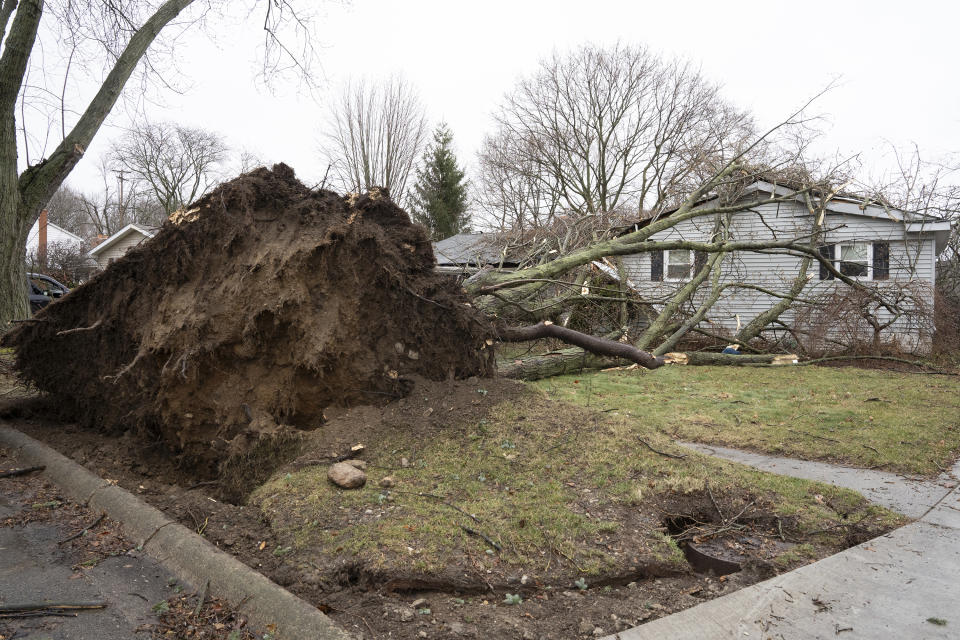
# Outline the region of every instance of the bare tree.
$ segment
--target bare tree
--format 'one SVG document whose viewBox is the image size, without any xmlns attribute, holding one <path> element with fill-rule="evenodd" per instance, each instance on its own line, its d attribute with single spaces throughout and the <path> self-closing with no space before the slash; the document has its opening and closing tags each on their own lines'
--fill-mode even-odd
<svg viewBox="0 0 960 640">
<path fill-rule="evenodd" d="M 24 253 L 27 232 L 41 210 L 77 164 L 137 69 L 168 87 L 171 75 L 160 75 L 162 58 L 148 57 L 148 50 L 173 43 L 163 35 L 173 23 L 181 34 L 214 6 L 227 7 L 227 3 L 197 2 L 198 12 L 184 12 L 194 0 L 124 0 L 106 3 L 93 0 L 1 0 L 0 5 L 0 211 L 0 319 L 0 328 L 12 319 L 27 317 L 29 310 L 23 284 L 25 276 Z M 277 74 L 291 60 L 299 72 L 309 70 L 309 16 L 295 14 L 289 0 L 262 2 L 266 12 L 264 26 L 267 42 L 265 69 Z M 68 92 L 71 70 L 80 63 L 90 76 L 100 76 L 100 85 L 92 99 L 81 98 L 82 104 L 74 104 L 74 92 Z M 41 132 L 28 127 L 27 109 L 40 112 Z M 290 32 L 294 40 L 283 42 L 278 38 L 282 31 Z M 61 56 L 55 65 L 44 65 L 46 55 L 54 59 Z M 51 99 L 35 100 L 36 95 L 57 96 Z M 25 160 L 26 168 L 18 167 L 18 158 Z"/>
<path fill-rule="evenodd" d="M 558 210 L 577 217 L 623 209 L 657 212 L 680 202 L 693 181 L 706 179 L 740 149 L 728 153 L 735 143 L 755 137 L 748 117 L 722 102 L 717 89 L 688 64 L 659 58 L 643 47 L 617 45 L 607 49 L 587 45 L 565 56 L 555 55 L 542 62 L 538 72 L 520 82 L 497 113 L 498 133 L 487 140 L 480 155 L 482 181 L 490 190 L 481 201 L 494 218 L 503 219 L 504 212 L 533 224 L 546 220 Z"/>
<path fill-rule="evenodd" d="M 119 168 L 143 182 L 149 189 L 167 215 L 192 202 L 208 191 L 219 177 L 218 170 L 226 158 L 227 147 L 221 135 L 203 129 L 187 127 L 176 123 L 146 124 L 132 130 L 113 146 L 112 155 Z"/>
<path fill-rule="evenodd" d="M 363 80 L 347 84 L 338 102 L 334 103 L 331 109 L 322 151 L 328 162 L 332 175 L 338 179 L 340 188 L 347 191 L 362 191 L 375 186 L 387 188 L 398 201 L 406 196 L 408 180 L 426 142 L 427 132 L 426 118 L 423 107 L 414 89 L 400 77 L 392 77 L 385 82 L 371 83 Z"/>
</svg>

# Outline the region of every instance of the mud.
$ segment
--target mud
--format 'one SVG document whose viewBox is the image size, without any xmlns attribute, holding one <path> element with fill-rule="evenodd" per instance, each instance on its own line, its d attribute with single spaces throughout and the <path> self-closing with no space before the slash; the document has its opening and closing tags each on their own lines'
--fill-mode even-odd
<svg viewBox="0 0 960 640">
<path fill-rule="evenodd" d="M 153 239 L 126 254 L 98 276 L 4 337 L 3 345 L 16 347 L 19 375 L 50 395 L 85 425 L 109 433 L 133 432 L 147 441 L 161 443 L 195 475 L 240 474 L 250 467 L 265 472 L 295 454 L 302 432 L 322 426 L 327 407 L 381 404 L 409 393 L 411 375 L 437 381 L 492 373 L 492 355 L 486 344 L 489 328 L 452 280 L 436 275 L 430 237 L 381 191 L 349 198 L 307 188 L 282 163 L 271 170 L 262 168 L 226 183 L 166 224 Z"/>
</svg>

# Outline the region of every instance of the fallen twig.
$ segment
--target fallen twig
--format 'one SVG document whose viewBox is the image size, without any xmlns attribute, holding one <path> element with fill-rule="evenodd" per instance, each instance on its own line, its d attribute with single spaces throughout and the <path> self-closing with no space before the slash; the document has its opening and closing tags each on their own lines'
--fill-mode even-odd
<svg viewBox="0 0 960 640">
<path fill-rule="evenodd" d="M 709 483 L 709 479 L 705 479 L 705 484 L 708 494 L 723 524 L 727 524 L 727 521 L 715 498 Z"/>
<path fill-rule="evenodd" d="M 405 491 L 392 488 L 388 490 L 392 493 L 398 493 L 406 495 L 412 495 L 422 497 L 432 498 L 470 518 L 479 524 L 482 522 L 475 516 L 448 501 L 442 496 L 434 494 L 422 492 Z"/>
<path fill-rule="evenodd" d="M 65 544 L 65 543 L 80 537 L 82 536 L 102 522 L 106 516 L 106 513 L 104 512 L 91 524 L 80 531 L 62 540 L 57 543 L 59 545 Z"/>
<path fill-rule="evenodd" d="M 460 528 L 470 535 L 478 537 L 482 539 L 495 549 L 498 551 L 502 551 L 502 547 L 498 543 L 482 532 L 469 528 L 465 526 L 461 525 Z"/>
<path fill-rule="evenodd" d="M 7 604 L 0 604 L 0 613 L 26 612 L 50 610 L 60 611 L 71 610 L 96 609 L 101 609 L 107 606 L 107 602 L 94 601 L 96 602 L 67 602 L 59 603 L 55 602 L 33 603 Z"/>
<path fill-rule="evenodd" d="M 819 439 L 836 443 L 840 443 L 839 440 L 811 433 L 804 431 L 787 428 L 787 432 L 788 431 L 800 434 Z"/>
<path fill-rule="evenodd" d="M 208 578 L 205 582 L 199 594 L 198 598 L 198 602 L 196 607 L 193 612 L 193 617 L 199 617 L 200 614 L 208 594 L 210 583 Z"/>
<path fill-rule="evenodd" d="M 653 452 L 666 457 L 677 459 L 683 459 L 687 457 L 686 455 L 681 455 L 673 454 L 655 449 L 655 448 L 642 438 L 638 437 L 637 439 L 644 445 Z"/>
<path fill-rule="evenodd" d="M 50 616 L 63 617 L 77 617 L 79 614 L 70 612 L 49 610 L 36 610 L 34 611 L 20 612 L 0 613 L 0 618 L 6 619 L 17 618 L 26 618 Z"/>
<path fill-rule="evenodd" d="M 879 455 L 880 453 L 880 451 L 870 445 L 862 444 L 863 447 L 873 451 Z"/>
<path fill-rule="evenodd" d="M 24 475 L 38 471 L 42 471 L 45 470 L 45 466 L 34 466 L 26 468 L 19 469 L 15 469 L 3 472 L 0 472 L 0 478 L 15 477 Z"/>
</svg>

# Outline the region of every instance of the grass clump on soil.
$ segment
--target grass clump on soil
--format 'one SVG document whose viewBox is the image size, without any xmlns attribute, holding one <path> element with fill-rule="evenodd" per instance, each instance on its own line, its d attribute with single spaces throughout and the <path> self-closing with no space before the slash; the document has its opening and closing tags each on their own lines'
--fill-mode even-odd
<svg viewBox="0 0 960 640">
<path fill-rule="evenodd" d="M 748 530 L 813 544 L 819 557 L 849 545 L 852 527 L 872 535 L 902 522 L 898 516 L 868 504 L 856 493 L 815 483 L 772 475 L 679 450 L 654 425 L 561 403 L 530 387 L 512 399 L 484 398 L 490 408 L 482 419 L 459 422 L 455 415 L 427 438 L 399 429 L 382 433 L 375 443 L 367 443 L 368 484 L 360 490 L 343 491 L 327 481 L 325 464 L 277 474 L 251 496 L 281 539 L 295 547 L 290 562 L 341 562 L 385 583 L 399 576 L 446 576 L 454 585 L 469 582 L 506 585 L 526 573 L 538 584 L 571 585 L 577 577 L 589 576 L 590 587 L 686 570 L 682 551 L 667 533 L 666 520 L 681 514 L 700 524 L 701 538 L 729 524 L 739 534 Z M 652 452 L 641 439 L 660 451 L 686 456 L 680 460 Z M 389 474 L 396 486 L 380 487 L 378 481 Z M 775 559 L 778 552 L 772 550 L 765 559 Z"/>
<path fill-rule="evenodd" d="M 537 384 L 555 398 L 608 411 L 613 410 L 630 419 L 652 425 L 675 438 L 759 450 L 785 456 L 829 461 L 931 477 L 950 467 L 960 453 L 960 379 L 943 376 L 925 376 L 887 371 L 819 367 L 783 368 L 705 367 L 665 367 L 656 371 L 618 370 L 552 378 Z"/>
</svg>

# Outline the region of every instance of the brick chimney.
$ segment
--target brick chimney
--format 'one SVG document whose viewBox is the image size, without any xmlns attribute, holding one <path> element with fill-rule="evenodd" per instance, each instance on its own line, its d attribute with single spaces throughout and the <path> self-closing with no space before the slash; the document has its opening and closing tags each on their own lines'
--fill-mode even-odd
<svg viewBox="0 0 960 640">
<path fill-rule="evenodd" d="M 41 269 L 46 269 L 47 263 L 48 210 L 42 210 L 39 217 L 38 232 L 38 253 L 37 257 Z"/>
</svg>

